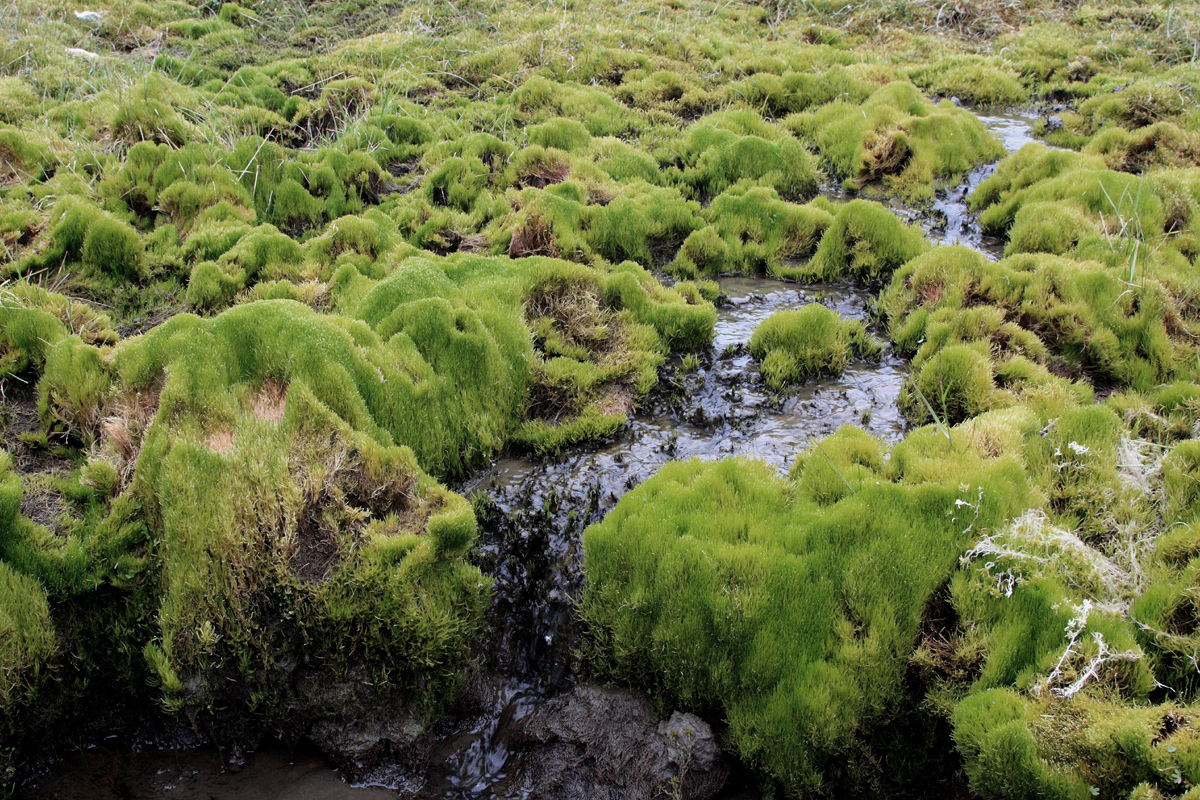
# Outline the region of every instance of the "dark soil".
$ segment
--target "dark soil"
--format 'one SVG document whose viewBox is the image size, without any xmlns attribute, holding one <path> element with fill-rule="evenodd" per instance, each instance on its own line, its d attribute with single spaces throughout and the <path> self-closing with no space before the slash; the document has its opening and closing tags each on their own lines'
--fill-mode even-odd
<svg viewBox="0 0 1200 800">
<path fill-rule="evenodd" d="M 33 375 L 27 375 L 0 381 L 0 440 L 12 459 L 17 472 L 24 475 L 66 471 L 71 467 L 70 459 L 58 449 L 31 446 L 21 439 L 21 434 L 35 434 L 41 430 L 37 412 L 37 395 Z M 22 510 L 30 516 L 22 504 Z"/>
<path fill-rule="evenodd" d="M 294 574 L 303 581 L 314 583 L 323 583 L 330 578 L 334 568 L 338 562 L 340 550 L 337 531 L 330 526 L 321 516 L 321 508 L 306 508 L 298 522 L 297 533 L 297 548 L 290 561 L 290 566 Z"/>
</svg>

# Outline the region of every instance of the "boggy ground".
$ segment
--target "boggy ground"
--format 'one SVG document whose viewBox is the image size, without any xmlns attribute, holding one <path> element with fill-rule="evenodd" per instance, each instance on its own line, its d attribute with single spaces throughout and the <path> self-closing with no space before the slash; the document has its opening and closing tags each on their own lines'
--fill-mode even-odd
<svg viewBox="0 0 1200 800">
<path fill-rule="evenodd" d="M 752 376 L 730 380 L 721 421 L 736 420 L 757 392 L 773 408 L 802 409 L 809 372 L 840 372 L 864 330 L 815 309 L 765 323 L 779 346 L 711 354 L 722 274 L 763 275 L 807 282 L 851 281 L 878 296 L 870 322 L 913 367 L 894 405 L 916 428 L 900 443 L 846 427 L 792 456 L 787 478 L 758 461 L 669 463 L 584 534 L 583 575 L 568 570 L 550 623 L 583 633 L 549 650 L 554 681 L 592 674 L 646 691 L 666 718 L 673 709 L 703 716 L 764 792 L 789 796 L 924 791 L 931 781 L 985 796 L 1182 796 L 1200 782 L 1192 731 L 1196 671 L 1194 579 L 1197 216 L 1200 205 L 1200 122 L 1194 110 L 1198 19 L 1191 5 L 1031 2 L 1024 4 L 532 4 L 17 4 L 0 23 L 0 376 L 4 390 L 0 476 L 0 731 L 6 787 L 27 777 L 34 757 L 106 703 L 137 717 L 151 708 L 231 749 L 306 736 L 351 765 L 368 739 L 417 772 L 432 739 L 480 694 L 468 681 L 492 632 L 518 653 L 504 603 L 529 603 L 506 566 L 523 557 L 540 576 L 564 569 L 556 552 L 603 508 L 585 498 L 588 519 L 495 522 L 499 510 L 446 488 L 503 453 L 553 455 L 621 431 L 671 362 L 684 396 L 740 359 Z M 966 105 L 1022 105 L 1039 102 L 1041 136 L 987 172 L 1006 147 Z M 961 195 L 1001 254 L 933 243 L 911 219 L 938 218 Z M 644 792 L 692 787 L 673 760 L 656 776 Z"/>
</svg>

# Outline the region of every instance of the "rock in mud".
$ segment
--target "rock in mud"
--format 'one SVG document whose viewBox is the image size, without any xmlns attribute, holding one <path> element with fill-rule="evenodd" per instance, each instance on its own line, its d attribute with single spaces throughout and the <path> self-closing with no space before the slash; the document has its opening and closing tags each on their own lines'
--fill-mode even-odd
<svg viewBox="0 0 1200 800">
<path fill-rule="evenodd" d="M 380 706 L 374 702 L 370 692 L 361 692 L 367 678 L 364 674 L 359 681 L 331 682 L 320 687 L 311 684 L 304 687 L 305 699 L 317 707 L 336 708 L 338 712 L 312 720 L 306 735 L 337 767 L 347 781 L 354 783 L 364 782 L 397 788 L 420 784 L 428 745 L 428 730 L 417 718 L 412 708 L 400 701 Z"/>
<path fill-rule="evenodd" d="M 730 770 L 709 726 L 693 714 L 674 712 L 668 720 L 661 720 L 644 695 L 628 690 L 583 685 L 535 710 L 524 722 L 518 735 L 526 751 L 524 758 L 527 786 L 533 787 L 530 796 L 551 800 L 643 800 L 663 796 L 705 800 L 715 795 L 724 784 Z"/>
</svg>

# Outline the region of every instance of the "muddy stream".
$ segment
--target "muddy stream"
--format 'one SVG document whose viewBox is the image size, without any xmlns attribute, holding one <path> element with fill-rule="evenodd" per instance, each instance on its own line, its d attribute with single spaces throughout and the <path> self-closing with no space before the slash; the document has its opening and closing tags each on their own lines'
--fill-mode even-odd
<svg viewBox="0 0 1200 800">
<path fill-rule="evenodd" d="M 879 362 L 853 361 L 842 376 L 808 382 L 799 392 L 780 399 L 764 387 L 746 347 L 754 328 L 774 312 L 819 301 L 845 317 L 871 322 L 872 294 L 853 285 L 804 286 L 765 278 L 723 278 L 714 343 L 695 366 L 677 357 L 668 364 L 657 387 L 618 436 L 547 458 L 502 457 L 454 489 L 471 498 L 480 521 L 480 541 L 473 558 L 496 581 L 481 669 L 472 701 L 439 726 L 424 777 L 384 766 L 352 786 L 309 744 L 290 750 L 276 741 L 240 758 L 185 738 L 122 736 L 65 748 L 46 775 L 20 792 L 28 798 L 184 798 L 270 800 L 405 798 L 531 798 L 519 746 L 512 744 L 510 730 L 527 715 L 573 685 L 576 672 L 577 623 L 571 605 L 582 589 L 582 532 L 605 515 L 622 495 L 672 460 L 745 456 L 765 460 L 783 473 L 809 441 L 852 423 L 889 442 L 902 438 L 906 425 L 895 404 L 909 368 L 886 349 Z M 892 204 L 898 215 L 919 223 L 935 243 L 971 245 L 993 259 L 1001 256 L 1004 243 L 983 236 L 964 198 L 996 169 L 994 164 L 977 168 L 960 185 L 941 192 L 930 208 L 917 211 Z M 1012 152 L 1033 139 L 1026 116 L 980 116 Z M 735 771 L 719 798 L 751 798 L 751 783 Z"/>
</svg>

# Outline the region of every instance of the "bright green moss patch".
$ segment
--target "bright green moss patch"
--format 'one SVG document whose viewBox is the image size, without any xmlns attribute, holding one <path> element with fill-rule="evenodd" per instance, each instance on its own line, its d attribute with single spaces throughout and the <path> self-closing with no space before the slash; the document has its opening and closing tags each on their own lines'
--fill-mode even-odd
<svg viewBox="0 0 1200 800">
<path fill-rule="evenodd" d="M 938 419 L 947 424 L 956 424 L 992 408 L 994 390 L 992 368 L 986 348 L 973 347 L 969 345 L 955 345 L 939 351 L 928 359 L 916 376 L 914 387 L 900 400 L 908 417 L 920 422 L 929 422 Z"/>
<path fill-rule="evenodd" d="M 306 714 L 332 712 L 319 701 L 294 698 L 296 670 L 334 680 L 351 668 L 375 670 L 377 689 L 429 714 L 452 692 L 481 618 L 487 582 L 461 559 L 474 534 L 474 518 L 465 500 L 442 489 L 420 470 L 409 447 L 397 447 L 374 415 L 422 448 L 436 436 L 468 436 L 444 452 L 464 458 L 491 434 L 485 422 L 447 430 L 448 418 L 416 413 L 412 375 L 419 375 L 427 393 L 453 381 L 452 352 L 468 360 L 478 376 L 497 340 L 475 317 L 459 316 L 473 331 L 457 332 L 454 317 L 414 316 L 407 350 L 395 339 L 390 359 L 366 325 L 322 319 L 301 305 L 277 301 L 241 306 L 209 321 L 181 316 L 120 348 L 112 362 L 101 363 L 79 339 L 63 339 L 49 352 L 40 389 L 51 412 L 69 419 L 75 430 L 98 432 L 97 458 L 82 474 L 105 495 L 120 492 L 109 513 L 62 541 L 28 524 L 5 540 L 4 559 L 69 599 L 112 571 L 127 582 L 141 572 L 164 588 L 152 601 L 157 632 L 140 643 L 167 708 L 231 705 L 266 719 L 284 719 L 296 703 L 308 703 Z M 489 401 L 516 405 L 515 385 L 480 384 Z M 385 379 L 411 390 L 385 400 Z M 162 543 L 153 553 L 144 549 L 148 527 Z M 461 339 L 434 342 L 447 326 Z M 303 641 L 307 667 L 299 668 L 298 644 Z M 366 649 L 346 652 L 346 641 L 361 643 Z M 455 390 L 459 404 L 472 402 L 460 388 Z M 425 362 L 412 340 L 427 344 Z M 479 396 L 476 414 L 488 408 Z"/>
<path fill-rule="evenodd" d="M 582 609 L 592 631 L 594 655 L 613 677 L 645 687 L 665 702 L 723 711 L 730 723 L 729 742 L 740 756 L 780 784 L 789 797 L 818 793 L 836 786 L 865 786 L 886 779 L 855 754 L 864 732 L 880 721 L 901 695 L 905 659 L 926 601 L 946 579 L 977 530 L 997 522 L 1025 502 L 1020 466 L 1006 458 L 990 463 L 963 455 L 958 480 L 952 487 L 896 485 L 879 475 L 880 453 L 847 430 L 829 439 L 828 452 L 809 452 L 795 476 L 800 494 L 761 463 L 735 459 L 713 464 L 673 463 L 624 498 L 607 518 L 585 533 L 588 577 Z M 979 498 L 978 481 L 994 487 Z"/>
<path fill-rule="evenodd" d="M 334 291 L 334 299 L 346 312 L 365 320 L 382 336 L 394 338 L 409 314 L 394 305 L 399 302 L 432 309 L 434 297 L 443 297 L 453 303 L 486 309 L 482 319 L 510 336 L 503 375 L 519 376 L 516 394 L 509 394 L 510 412 L 491 415 L 489 443 L 465 451 L 473 459 L 494 451 L 508 438 L 539 451 L 553 450 L 571 442 L 607 435 L 624 423 L 635 402 L 653 386 L 665 354 L 672 350 L 695 350 L 710 342 L 716 317 L 712 304 L 696 293 L 684 294 L 664 288 L 645 271 L 631 262 L 610 273 L 547 259 L 508 260 L 473 257 L 447 262 L 442 267 L 423 259 L 406 260 L 385 280 L 375 283 L 343 268 L 344 283 Z M 465 386 L 478 380 L 477 366 L 465 356 L 452 367 Z M 416 446 L 416 440 L 398 432 L 399 440 L 412 442 L 419 458 L 441 460 L 433 453 L 445 443 L 433 440 L 426 448 Z M 447 419 L 461 420 L 455 401 L 445 395 Z M 424 335 L 414 342 L 420 351 L 441 341 L 441 334 L 425 342 Z M 479 395 L 491 399 L 497 394 L 493 388 Z"/>
<path fill-rule="evenodd" d="M 1110 169 L 1137 174 L 1156 167 L 1191 167 L 1200 166 L 1200 133 L 1186 130 L 1171 122 L 1161 122 L 1131 131 L 1118 127 L 1108 127 L 1097 133 L 1084 149 L 1085 153 L 1101 156 Z"/>
<path fill-rule="evenodd" d="M 1192 712 L 1189 707 L 1117 708 L 1102 702 L 1036 702 L 1004 690 L 994 690 L 966 699 L 955 711 L 955 743 L 962 750 L 973 786 L 984 797 L 1004 798 L 1030 796 L 1053 798 L 1085 798 L 1102 794 L 1121 797 L 1162 796 L 1157 790 L 1175 791 L 1187 775 L 1189 784 L 1195 771 L 1192 736 L 1187 729 L 1175 734 L 1177 722 L 1166 725 L 1173 733 L 1162 736 L 1165 720 L 1190 720 Z M 1128 794 L 1138 787 L 1151 795 Z"/>
<path fill-rule="evenodd" d="M 778 392 L 791 384 L 799 383 L 810 377 L 823 374 L 840 375 L 853 356 L 870 358 L 880 356 L 882 345 L 868 335 L 862 323 L 856 320 L 846 321 L 824 306 L 814 303 L 802 309 L 776 312 L 757 327 L 750 341 L 750 351 L 760 362 L 764 380 L 770 388 Z"/>
<path fill-rule="evenodd" d="M 59 651 L 44 589 L 37 581 L 16 571 L 5 561 L 0 561 L 0 704 L 6 723 L 0 727 L 0 735 L 7 737 L 15 733 L 7 723 L 20 706 L 31 700 L 51 660 Z M 23 488 L 7 453 L 0 451 L 0 540 L 7 542 L 19 536 L 15 528 L 30 524 L 19 512 Z"/>
<path fill-rule="evenodd" d="M 19 375 L 28 368 L 40 369 L 44 361 L 47 349 L 68 333 L 78 336 L 83 343 L 94 345 L 114 344 L 118 339 L 107 316 L 99 313 L 88 304 L 42 288 L 26 281 L 18 281 L 0 286 L 0 376 Z"/>
<path fill-rule="evenodd" d="M 780 138 L 778 133 L 767 129 L 756 116 L 751 116 L 751 126 L 756 121 L 761 128 L 746 135 L 739 135 L 738 128 L 745 129 L 740 118 L 726 116 L 717 125 L 701 124 L 692 129 L 682 147 L 682 181 L 698 196 L 714 196 L 740 180 L 750 180 L 761 186 L 773 188 L 786 200 L 806 200 L 816 193 L 818 177 L 810 153 L 791 137 Z M 756 134 L 771 136 L 775 141 Z"/>
<path fill-rule="evenodd" d="M 812 256 L 834 217 L 816 204 L 798 205 L 782 201 L 774 190 L 752 186 L 744 182 L 716 196 L 704 214 L 713 224 L 691 233 L 683 243 L 668 270 L 683 277 L 729 273 L 740 274 L 769 274 L 781 277 L 800 276 L 804 270 L 799 264 Z"/>
<path fill-rule="evenodd" d="M 886 192 L 913 199 L 932 199 L 934 179 L 956 179 L 977 164 L 998 158 L 1004 154 L 1003 148 L 974 115 L 947 103 L 934 107 L 911 84 L 896 82 L 881 88 L 861 105 L 838 100 L 817 110 L 788 120 L 788 126 L 817 146 L 839 176 L 852 180 L 861 186 L 873 181 L 881 181 Z"/>
<path fill-rule="evenodd" d="M 918 228 L 906 225 L 881 204 L 857 199 L 840 208 L 820 240 L 820 244 L 809 263 L 789 270 L 788 276 L 803 280 L 831 281 L 850 277 L 868 283 L 886 280 L 895 269 L 924 252 L 929 246 Z"/>
<path fill-rule="evenodd" d="M 1007 105 L 1018 104 L 1027 99 L 1026 89 L 1015 75 L 1006 69 L 999 68 L 981 56 L 949 56 L 909 70 L 908 77 L 914 84 L 930 92 L 946 97 L 956 97 L 963 101 L 986 105 Z"/>
<path fill-rule="evenodd" d="M 1194 346 L 1181 310 L 1171 291 L 1151 279 L 1130 287 L 1122 270 L 1045 255 L 1019 255 L 992 263 L 965 248 L 939 248 L 903 266 L 880 301 L 899 351 L 913 353 L 916 365 L 924 362 L 944 346 L 963 341 L 986 342 L 1001 361 L 1019 356 L 1065 373 L 1069 364 L 1098 382 L 1112 382 L 1146 390 L 1194 368 Z"/>
<path fill-rule="evenodd" d="M 1131 135 L 1123 132 L 1114 137 L 1106 136 L 1086 155 L 1053 151 L 1031 143 L 1009 158 L 970 196 L 971 205 L 982 210 L 979 218 L 984 230 L 1009 238 L 1005 253 L 1048 252 L 1103 263 L 1124 281 L 1146 291 L 1151 285 L 1171 298 L 1168 302 L 1191 302 L 1190 264 L 1196 253 L 1195 222 L 1199 208 L 1190 170 L 1161 170 L 1135 175 L 1104 168 L 1108 165 L 1124 169 L 1126 156 L 1155 158 L 1151 139 L 1144 140 L 1148 149 L 1122 150 Z"/>
</svg>

